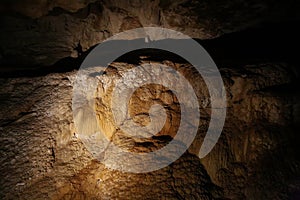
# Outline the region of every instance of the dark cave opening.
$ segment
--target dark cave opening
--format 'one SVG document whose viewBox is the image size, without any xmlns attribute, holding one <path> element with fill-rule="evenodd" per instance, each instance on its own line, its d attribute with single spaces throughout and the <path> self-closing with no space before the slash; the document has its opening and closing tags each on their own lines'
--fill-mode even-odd
<svg viewBox="0 0 300 200">
<path fill-rule="evenodd" d="M 297 50 L 300 44 L 299 39 L 300 31 L 295 25 L 300 23 L 300 21 L 285 21 L 283 22 L 260 24 L 259 26 L 253 27 L 239 32 L 229 33 L 215 39 L 202 40 L 194 38 L 199 44 L 203 46 L 213 59 L 219 68 L 226 67 L 238 67 L 242 65 L 272 62 L 281 62 L 296 66 L 300 63 Z M 24 66 L 15 59 L 10 57 L 2 57 L 0 63 L 3 66 L 0 70 L 2 71 L 0 77 L 40 76 L 45 74 L 66 72 L 78 69 L 85 58 L 97 45 L 94 46 L 83 52 L 81 47 L 81 52 L 77 58 L 68 57 L 61 59 L 51 66 Z M 158 49 L 157 52 L 153 51 L 141 51 L 129 57 L 121 57 L 120 60 L 128 62 L 136 62 L 137 57 L 145 54 L 153 59 L 160 60 L 167 59 L 169 55 L 165 53 L 163 55 Z M 130 41 L 124 41 L 124 45 L 130 45 Z M 298 67 L 294 67 L 293 70 L 295 70 L 299 73 Z"/>
</svg>

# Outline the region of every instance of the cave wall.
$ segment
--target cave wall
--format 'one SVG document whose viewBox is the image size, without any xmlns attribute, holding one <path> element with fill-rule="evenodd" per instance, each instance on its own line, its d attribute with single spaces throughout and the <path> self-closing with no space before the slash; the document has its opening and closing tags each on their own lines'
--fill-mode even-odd
<svg viewBox="0 0 300 200">
<path fill-rule="evenodd" d="M 197 39 L 213 52 L 212 57 L 222 58 L 228 55 L 226 45 L 221 43 L 222 48 L 212 45 L 225 35 L 237 32 L 269 22 L 275 21 L 284 24 L 292 19 L 298 19 L 298 5 L 293 1 L 175 1 L 140 1 L 136 0 L 124 1 L 64 1 L 58 0 L 50 1 L 1 1 L 0 64 L 0 160 L 0 199 L 292 199 L 297 199 L 300 190 L 299 177 L 300 170 L 298 153 L 299 139 L 297 132 L 299 125 L 299 93 L 297 87 L 299 76 L 298 63 L 290 62 L 291 56 L 279 61 L 277 55 L 269 54 L 270 49 L 258 46 L 246 51 L 247 58 L 237 56 L 226 58 L 226 63 L 221 59 L 217 61 L 227 92 L 227 116 L 222 134 L 216 146 L 205 158 L 199 160 L 198 153 L 210 119 L 209 107 L 201 110 L 201 118 L 197 137 L 186 153 L 170 166 L 150 173 L 132 174 L 109 169 L 95 159 L 77 136 L 72 109 L 72 99 L 74 83 L 80 63 L 93 46 L 119 32 L 137 27 L 156 26 L 177 30 Z M 145 151 L 154 150 L 169 142 L 173 135 L 177 112 L 176 101 L 166 88 L 157 87 L 151 88 L 146 87 L 137 92 L 132 101 L 131 114 L 142 124 L 147 122 L 147 116 L 141 116 L 139 112 L 147 110 L 149 104 L 139 99 L 146 91 L 159 90 L 157 94 L 146 95 L 149 101 L 158 101 L 164 103 L 172 114 L 160 135 L 145 141 L 135 140 L 122 133 L 110 134 L 112 141 L 126 149 L 134 151 Z M 112 76 L 118 75 L 120 70 L 129 69 L 141 63 L 161 63 L 180 71 L 191 81 L 198 95 L 200 105 L 210 105 L 200 96 L 207 93 L 203 80 L 194 74 L 189 63 L 181 62 L 174 58 L 161 56 L 159 61 L 154 57 L 142 54 L 138 56 L 129 56 L 110 64 L 113 70 L 109 72 Z M 106 101 L 98 103 L 99 118 L 113 124 L 111 116 L 105 112 L 104 107 L 110 104 L 111 97 L 109 91 L 103 91 L 107 93 Z M 65 68 L 63 59 L 72 59 L 71 68 L 60 73 L 53 73 L 59 68 Z M 269 56 L 267 60 L 254 53 L 248 53 L 256 50 Z M 99 80 L 106 80 L 112 78 L 99 75 Z M 294 33 L 287 32 L 282 39 L 286 39 Z M 116 127 L 109 126 L 111 132 L 115 133 Z M 283 49 L 279 54 L 290 50 Z M 282 26 L 275 27 L 274 32 Z M 26 71 L 25 75 L 19 71 Z M 244 62 L 235 62 L 240 59 Z"/>
<path fill-rule="evenodd" d="M 214 38 L 224 34 L 241 30 L 266 21 L 285 21 L 298 15 L 298 8 L 296 1 L 257 1 L 255 0 L 247 1 L 170 1 L 166 0 L 162 1 L 157 0 L 153 1 L 128 0 L 124 1 L 97 1 L 93 0 L 83 1 L 64 1 L 60 0 L 48 1 L 40 1 L 30 0 L 22 1 L 17 0 L 13 1 L 5 1 L 1 3 L 1 35 L 0 39 L 1 47 L 1 63 L 18 67 L 26 66 L 31 68 L 43 65 L 51 65 L 55 63 L 59 60 L 66 57 L 76 57 L 84 51 L 117 33 L 126 30 L 141 27 L 153 26 L 169 28 L 186 34 L 193 38 L 204 39 Z"/>
<path fill-rule="evenodd" d="M 154 172 L 143 174 L 130 174 L 107 169 L 103 164 L 95 160 L 76 135 L 71 108 L 72 87 L 77 71 L 60 74 L 52 74 L 42 77 L 24 78 L 26 77 L 1 79 L 1 95 L 2 99 L 1 104 L 1 187 L 1 194 L 2 198 L 12 199 L 17 198 L 26 199 L 30 198 L 39 199 L 49 198 L 53 199 L 96 198 L 103 199 L 120 198 L 141 199 L 139 198 L 155 199 L 163 196 L 168 199 L 188 198 L 192 196 L 196 199 L 207 199 L 221 197 L 233 199 L 250 199 L 254 198 L 265 199 L 286 199 L 299 187 L 295 174 L 299 174 L 299 164 L 293 143 L 297 138 L 294 133 L 293 125 L 299 114 L 299 97 L 286 96 L 284 89 L 291 83 L 294 76 L 286 65 L 270 63 L 259 65 L 250 65 L 235 69 L 225 68 L 221 70 L 226 87 L 228 102 L 228 111 L 225 126 L 221 137 L 211 153 L 202 160 L 198 159 L 198 154 L 210 116 L 202 112 L 202 118 L 198 136 L 186 154 L 172 165 Z M 114 140 L 119 144 L 130 149 L 137 142 L 120 133 L 115 135 Z M 145 147 L 141 141 L 138 150 L 147 149 L 150 143 L 155 148 L 165 143 L 163 139 L 148 140 Z M 196 81 L 194 85 L 201 94 L 203 83 L 200 81 Z M 133 64 L 123 63 L 114 63 L 115 67 L 121 66 L 131 68 Z M 188 64 L 180 70 L 187 76 L 190 72 Z M 162 92 L 155 100 L 167 101 L 166 96 Z M 146 108 L 145 103 L 136 101 L 135 106 Z M 168 61 L 168 65 L 182 66 L 182 64 Z M 167 131 L 161 135 L 170 135 L 171 131 Z M 283 87 L 278 92 L 277 87 Z"/>
</svg>

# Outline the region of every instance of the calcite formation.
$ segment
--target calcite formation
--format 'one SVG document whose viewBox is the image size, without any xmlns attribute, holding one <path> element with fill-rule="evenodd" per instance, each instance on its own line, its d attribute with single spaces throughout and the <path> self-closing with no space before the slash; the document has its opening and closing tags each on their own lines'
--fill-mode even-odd
<svg viewBox="0 0 300 200">
<path fill-rule="evenodd" d="M 45 76 L 10 78 L 1 78 L 1 113 L 0 117 L 1 135 L 1 199 L 160 199 L 254 199 L 287 199 L 300 188 L 295 174 L 299 174 L 299 163 L 295 154 L 295 142 L 298 137 L 294 129 L 299 115 L 298 96 L 286 96 L 284 92 L 293 81 L 295 75 L 288 65 L 277 63 L 265 63 L 254 65 L 248 65 L 237 68 L 220 68 L 227 91 L 227 113 L 226 122 L 221 137 L 211 153 L 203 159 L 199 159 L 198 154 L 209 120 L 209 106 L 201 109 L 200 125 L 196 139 L 186 152 L 177 161 L 166 167 L 150 173 L 133 174 L 109 169 L 101 162 L 93 157 L 77 135 L 72 112 L 72 93 L 77 71 L 49 74 Z M 154 85 L 149 85 L 138 89 L 132 97 L 129 109 L 133 119 L 138 123 L 147 124 L 147 110 L 151 101 L 163 103 L 170 114 L 162 131 L 157 135 L 145 140 L 136 140 L 121 132 L 115 132 L 109 136 L 112 142 L 127 150 L 138 152 L 154 151 L 171 141 L 176 127 L 172 123 L 176 124 L 178 107 L 175 96 L 165 87 Z M 187 77 L 194 80 L 192 67 L 187 63 L 173 61 L 170 57 L 158 62 L 175 68 Z M 122 61 L 111 63 L 105 78 L 110 74 L 118 74 L 120 69 L 129 69 L 138 65 Z M 104 116 L 111 124 L 113 119 L 103 105 L 106 101 L 96 102 L 95 107 L 100 119 Z M 192 86 L 202 97 L 207 92 L 199 76 Z M 158 63 L 146 59 L 148 56 L 140 58 L 139 63 Z M 200 105 L 209 105 L 209 101 L 205 103 L 205 98 L 199 98 Z M 105 77 L 98 74 L 100 80 Z M 137 111 L 143 111 L 143 116 Z"/>
</svg>

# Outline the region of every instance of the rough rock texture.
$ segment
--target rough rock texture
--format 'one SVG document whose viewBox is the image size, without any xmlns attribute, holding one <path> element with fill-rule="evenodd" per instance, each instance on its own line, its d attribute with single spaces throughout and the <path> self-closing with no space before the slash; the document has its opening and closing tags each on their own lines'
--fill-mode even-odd
<svg viewBox="0 0 300 200">
<path fill-rule="evenodd" d="M 194 38 L 205 39 L 214 38 L 223 34 L 240 30 L 245 28 L 262 22 L 276 20 L 285 20 L 299 15 L 296 1 L 258 0 L 245 1 L 235 0 L 218 1 L 216 0 L 195 1 L 179 0 L 181 1 L 163 0 L 146 1 L 138 0 L 128 0 L 124 1 L 108 0 L 94 0 L 78 1 L 70 0 L 66 1 L 62 0 L 47 1 L 27 0 L 19 0 L 9 1 L 1 1 L 0 8 L 1 12 L 0 31 L 0 55 L 1 63 L 16 65 L 21 68 L 25 66 L 33 67 L 37 65 L 50 65 L 55 63 L 61 59 L 67 57 L 78 57 L 82 52 L 99 43 L 105 39 L 121 31 L 145 26 L 156 26 L 168 28 L 182 32 Z"/>
<path fill-rule="evenodd" d="M 297 53 L 291 46 L 297 47 L 298 32 L 289 27 L 296 27 L 299 20 L 299 3 L 295 0 L 226 0 L 222 1 L 214 0 L 153 0 L 149 1 L 139 0 L 52 0 L 2 0 L 0 4 L 0 73 L 9 72 L 1 77 L 15 73 L 14 78 L 0 78 L 0 199 L 299 199 L 300 189 L 299 137 L 300 119 L 299 92 L 296 87 L 299 79 L 299 70 L 290 63 L 299 63 Z M 112 143 L 123 149 L 135 152 L 145 152 L 156 151 L 169 143 L 173 138 L 178 128 L 180 109 L 176 96 L 166 87 L 155 85 L 147 85 L 138 89 L 130 101 L 129 112 L 135 122 L 145 125 L 149 123 L 149 108 L 153 102 L 163 105 L 167 112 L 167 120 L 162 130 L 156 135 L 146 139 L 135 138 L 119 130 L 114 122 L 109 108 L 111 104 L 111 91 L 109 87 L 113 77 L 118 77 L 122 72 L 142 63 L 160 63 L 172 67 L 184 75 L 190 81 L 198 96 L 201 117 L 197 135 L 193 143 L 181 157 L 169 166 L 150 173 L 134 174 L 109 169 L 89 152 L 79 136 L 73 120 L 89 118 L 89 115 L 76 110 L 72 113 L 72 98 L 76 69 L 86 54 L 97 44 L 113 35 L 122 31 L 147 26 L 164 27 L 179 31 L 200 40 L 221 64 L 221 72 L 227 92 L 227 113 L 226 122 L 221 136 L 216 146 L 205 158 L 199 159 L 198 154 L 210 120 L 210 103 L 206 85 L 186 61 L 161 54 L 133 56 L 129 55 L 112 63 L 105 74 L 97 73 L 92 75 L 102 81 L 95 96 L 95 103 L 91 107 L 96 111 L 99 123 Z M 280 23 L 262 32 L 248 32 L 247 38 L 242 36 L 237 40 L 232 41 L 230 37 L 239 37 L 239 33 L 228 35 L 215 40 L 209 40 L 225 34 L 239 31 L 249 27 L 260 26 L 274 21 Z M 41 69 L 43 76 L 31 74 L 37 68 Z M 25 69 L 28 76 L 18 75 L 19 69 Z M 60 68 L 63 73 L 48 73 Z M 97 98 L 100 93 L 105 94 L 105 98 L 101 99 Z M 73 70 L 64 70 L 66 63 Z M 116 154 L 113 159 L 120 159 L 120 155 Z M 89 129 L 95 125 L 89 125 L 83 129 Z M 178 142 L 178 148 L 184 145 Z"/>
<path fill-rule="evenodd" d="M 209 120 L 209 111 L 202 110 L 201 123 L 197 137 L 193 144 L 181 158 L 169 166 L 154 172 L 142 174 L 130 174 L 108 169 L 102 164 L 94 159 L 76 135 L 71 107 L 72 99 L 72 90 L 76 71 L 65 73 L 56 73 L 41 77 L 2 78 L 0 86 L 0 141 L 1 145 L 0 152 L 1 163 L 0 168 L 1 179 L 0 199 L 159 199 L 289 199 L 292 195 L 300 190 L 299 177 L 300 170 L 298 157 L 295 152 L 298 146 L 299 137 L 296 133 L 297 123 L 299 123 L 299 96 L 287 90 L 297 76 L 290 66 L 284 64 L 266 63 L 262 64 L 242 66 L 238 68 L 222 68 L 221 72 L 226 86 L 228 103 L 226 123 L 222 135 L 214 149 L 208 156 L 201 160 L 197 157 Z M 165 133 L 144 143 L 139 143 L 121 134 L 117 137 L 112 137 L 113 142 L 138 151 L 147 151 L 156 149 L 168 142 L 173 137 L 169 128 Z M 180 70 L 184 74 L 194 80 L 192 71 L 188 64 L 168 59 L 160 62 Z M 114 62 L 110 73 L 118 74 L 118 68 L 130 68 L 135 64 L 120 62 Z M 163 93 L 167 88 L 155 87 L 159 91 L 154 100 L 167 103 L 171 99 Z M 196 78 L 193 85 L 197 92 L 206 93 L 201 80 Z M 147 108 L 148 104 L 133 96 L 133 101 L 141 108 Z M 146 62 L 143 57 L 139 62 Z M 151 95 L 144 95 L 153 100 Z M 143 93 L 143 88 L 137 92 Z M 133 115 L 137 114 L 133 108 Z"/>
</svg>

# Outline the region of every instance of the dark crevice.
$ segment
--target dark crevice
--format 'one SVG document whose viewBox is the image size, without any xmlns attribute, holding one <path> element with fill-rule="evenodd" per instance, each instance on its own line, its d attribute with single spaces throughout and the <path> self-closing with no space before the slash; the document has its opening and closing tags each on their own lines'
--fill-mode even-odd
<svg viewBox="0 0 300 200">
<path fill-rule="evenodd" d="M 51 73 L 62 73 L 69 72 L 74 70 L 79 69 L 81 64 L 89 53 L 93 50 L 95 46 L 92 46 L 88 51 L 82 52 L 79 53 L 79 57 L 75 58 L 71 57 L 67 57 L 59 60 L 54 65 L 48 66 L 28 66 L 22 67 L 25 69 L 11 70 L 15 66 L 11 66 L 10 70 L 9 71 L 7 70 L 3 72 L 1 72 L 0 77 L 31 77 L 44 76 Z M 78 46 L 75 48 L 79 48 Z"/>
<path fill-rule="evenodd" d="M 300 97 L 300 93 L 299 88 L 294 87 L 297 86 L 300 84 L 300 81 L 298 80 L 293 80 L 295 81 L 286 84 L 273 86 L 268 87 L 260 90 L 261 93 L 272 93 L 273 95 L 287 97 L 293 97 L 297 96 Z"/>
<path fill-rule="evenodd" d="M 300 23 L 300 21 L 292 21 L 288 22 L 262 24 L 259 26 L 251 28 L 247 30 L 224 35 L 218 38 L 210 40 L 200 41 L 203 46 L 210 54 L 215 61 L 220 66 L 225 66 L 236 67 L 247 64 L 254 64 L 266 62 L 284 62 L 294 64 L 300 63 L 298 58 L 300 39 L 299 41 L 300 30 L 297 28 Z"/>
<path fill-rule="evenodd" d="M 103 9 L 101 3 L 99 2 L 93 2 L 95 3 L 90 3 L 85 7 L 80 9 L 75 12 L 71 12 L 60 7 L 54 7 L 51 11 L 50 10 L 46 16 L 58 16 L 64 14 L 66 14 L 77 17 L 77 18 L 86 19 L 89 15 L 93 13 L 94 14 L 99 15 L 99 13 L 101 13 Z"/>
<path fill-rule="evenodd" d="M 244 31 L 227 34 L 215 39 L 205 40 L 194 39 L 206 49 L 216 63 L 219 68 L 226 67 L 234 68 L 249 64 L 254 64 L 270 62 L 281 62 L 291 64 L 296 66 L 300 64 L 298 57 L 300 43 L 298 38 L 300 34 L 300 30 L 298 30 L 297 25 L 300 21 L 292 21 L 288 22 L 263 24 L 257 27 L 254 27 Z M 87 51 L 83 52 L 80 42 L 76 48 L 79 58 L 74 58 L 70 57 L 64 58 L 58 61 L 53 65 L 49 66 L 18 66 L 5 64 L 5 69 L 0 69 L 1 73 L 0 77 L 20 77 L 27 76 L 31 77 L 36 76 L 42 76 L 51 73 L 62 73 L 78 69 L 85 58 L 96 45 L 92 47 Z M 158 61 L 169 60 L 179 62 L 187 62 L 183 59 L 180 59 L 179 56 L 175 56 L 171 53 L 164 51 L 152 49 L 146 49 L 132 52 L 118 58 L 117 61 L 135 64 L 139 64 L 141 59 L 146 60 Z M 119 44 L 130 45 L 132 41 L 119 41 L 113 47 L 117 49 Z M 105 56 L 111 52 L 103 52 Z M 299 66 L 295 68 L 299 73 Z"/>
</svg>

